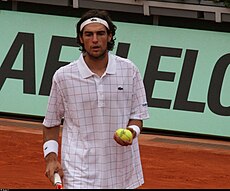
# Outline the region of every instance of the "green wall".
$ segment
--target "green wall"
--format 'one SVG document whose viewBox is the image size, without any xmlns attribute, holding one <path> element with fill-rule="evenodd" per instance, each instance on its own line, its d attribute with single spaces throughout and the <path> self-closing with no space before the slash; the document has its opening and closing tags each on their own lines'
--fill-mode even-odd
<svg viewBox="0 0 230 191">
<path fill-rule="evenodd" d="M 128 44 L 129 48 L 127 57 L 133 61 L 139 68 L 145 82 L 148 95 L 150 118 L 144 122 L 144 127 L 189 132 L 230 137 L 230 71 L 229 67 L 230 61 L 230 34 L 226 33 L 165 27 L 115 22 L 117 27 L 116 40 L 116 46 L 113 53 L 117 52 L 118 44 Z M 44 116 L 48 99 L 48 96 L 41 93 L 41 87 L 50 83 L 46 81 L 41 81 L 45 74 L 52 74 L 47 69 L 46 65 L 52 65 L 52 60 L 54 60 L 54 69 L 56 61 L 65 64 L 78 58 L 80 52 L 76 46 L 68 45 L 74 42 L 76 36 L 75 29 L 75 25 L 79 18 L 26 13 L 10 11 L 0 11 L 0 81 L 0 112 L 24 114 L 27 115 Z M 55 36 L 58 39 L 65 39 L 57 42 L 64 42 L 55 61 L 53 58 L 52 49 L 55 53 L 55 45 L 54 40 Z"/>
</svg>

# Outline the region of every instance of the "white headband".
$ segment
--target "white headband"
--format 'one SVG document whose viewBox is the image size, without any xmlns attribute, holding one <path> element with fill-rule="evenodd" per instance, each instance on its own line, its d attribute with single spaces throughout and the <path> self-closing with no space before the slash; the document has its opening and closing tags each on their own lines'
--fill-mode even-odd
<svg viewBox="0 0 230 191">
<path fill-rule="evenodd" d="M 93 23 L 98 23 L 102 24 L 109 29 L 108 23 L 104 20 L 100 18 L 96 17 L 95 17 L 88 19 L 83 22 L 80 26 L 80 30 L 81 32 L 83 28 L 87 25 Z"/>
</svg>

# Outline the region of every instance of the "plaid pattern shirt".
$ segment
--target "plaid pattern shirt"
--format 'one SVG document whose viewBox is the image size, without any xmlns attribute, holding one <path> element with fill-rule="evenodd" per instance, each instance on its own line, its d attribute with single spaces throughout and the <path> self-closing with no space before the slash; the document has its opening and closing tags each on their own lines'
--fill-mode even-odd
<svg viewBox="0 0 230 191">
<path fill-rule="evenodd" d="M 119 128 L 125 128 L 130 119 L 136 119 L 143 120 L 149 118 L 148 109 L 143 81 L 138 69 L 131 61 L 109 53 L 109 61 L 105 73 L 100 77 L 90 71 L 85 62 L 82 55 L 75 61 L 58 69 L 54 75 L 47 110 L 43 124 L 47 127 L 52 127 L 61 124 L 62 117 L 64 120 L 62 136 L 61 158 L 61 162 L 64 172 L 64 188 L 70 188 L 83 189 L 88 188 L 97 189 L 110 188 L 136 188 L 144 183 L 143 175 L 138 142 L 138 137 L 133 140 L 133 144 L 129 146 L 121 146 L 115 142 L 113 138 L 114 132 Z"/>
</svg>

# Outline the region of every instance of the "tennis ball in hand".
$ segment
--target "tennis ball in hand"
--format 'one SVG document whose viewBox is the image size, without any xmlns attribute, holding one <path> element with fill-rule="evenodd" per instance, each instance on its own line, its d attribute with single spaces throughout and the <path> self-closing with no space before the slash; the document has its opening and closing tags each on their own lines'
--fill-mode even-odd
<svg viewBox="0 0 230 191">
<path fill-rule="evenodd" d="M 116 130 L 116 134 L 124 141 L 130 141 L 128 142 L 132 141 L 133 137 L 132 132 L 131 131 L 127 129 L 120 128 Z"/>
</svg>

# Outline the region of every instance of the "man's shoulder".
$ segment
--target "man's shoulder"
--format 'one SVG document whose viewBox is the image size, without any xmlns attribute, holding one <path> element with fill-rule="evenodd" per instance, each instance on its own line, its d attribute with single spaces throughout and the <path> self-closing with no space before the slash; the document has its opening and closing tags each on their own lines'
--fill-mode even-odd
<svg viewBox="0 0 230 191">
<path fill-rule="evenodd" d="M 58 68 L 57 71 L 58 72 L 63 71 L 61 72 L 70 70 L 74 67 L 77 66 L 78 60 L 75 60 L 71 62 L 66 64 L 67 65 L 64 65 Z"/>
<path fill-rule="evenodd" d="M 133 61 L 128 58 L 120 57 L 122 56 L 113 55 L 113 60 L 118 68 L 125 69 L 129 69 L 136 70 L 137 66 L 135 65 Z"/>
<path fill-rule="evenodd" d="M 114 54 L 111 54 L 112 59 L 114 62 L 123 64 L 133 66 L 134 65 L 133 60 L 132 62 L 129 58 L 125 58 Z"/>
<path fill-rule="evenodd" d="M 69 73 L 76 72 L 77 68 L 77 60 L 76 60 L 74 61 L 73 61 L 67 64 L 60 67 L 56 70 L 55 75 L 54 73 L 55 78 L 64 78 L 62 77 Z"/>
</svg>

